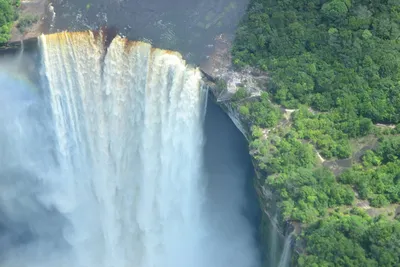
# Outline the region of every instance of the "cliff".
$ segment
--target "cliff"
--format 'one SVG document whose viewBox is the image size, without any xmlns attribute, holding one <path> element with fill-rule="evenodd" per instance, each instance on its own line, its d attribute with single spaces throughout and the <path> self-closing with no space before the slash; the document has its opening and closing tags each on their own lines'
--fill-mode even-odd
<svg viewBox="0 0 400 267">
<path fill-rule="evenodd" d="M 251 124 L 239 111 L 238 106 L 242 102 L 252 101 L 260 98 L 262 93 L 267 91 L 268 74 L 254 68 L 248 67 L 239 70 L 234 68 L 232 64 L 231 51 L 233 36 L 222 34 L 215 38 L 215 49 L 213 53 L 204 64 L 200 65 L 204 80 L 211 93 L 214 100 L 227 114 L 235 125 L 242 133 L 249 143 L 252 141 Z M 258 169 L 254 156 L 255 152 L 250 150 L 256 175 L 253 182 L 256 190 L 263 215 L 261 225 L 262 240 L 263 246 L 267 246 L 267 241 L 270 240 L 271 231 L 276 231 L 280 237 L 280 243 L 283 245 L 284 240 L 295 228 L 299 234 L 299 226 L 291 222 L 279 223 L 280 215 L 276 205 L 276 196 L 264 183 L 265 179 Z M 268 138 L 269 129 L 264 129 L 265 138 Z M 265 250 L 264 259 L 266 260 L 269 256 Z M 288 117 L 280 123 L 287 123 Z M 240 100 L 236 99 L 239 94 L 245 94 L 240 96 Z M 272 259 L 268 259 L 267 267 Z M 291 242 L 291 238 L 287 239 Z"/>
<path fill-rule="evenodd" d="M 248 141 L 249 139 L 250 130 L 245 122 L 240 118 L 240 114 L 238 112 L 231 104 L 231 100 L 238 91 L 240 89 L 245 89 L 248 95 L 247 99 L 255 98 L 260 96 L 262 90 L 266 90 L 266 85 L 268 78 L 267 74 L 250 67 L 240 70 L 235 70 L 232 65 L 231 48 L 233 37 L 223 34 L 221 34 L 215 38 L 215 48 L 213 53 L 205 63 L 200 66 L 206 82 L 211 91 L 215 101 L 224 109 L 237 127 Z"/>
<path fill-rule="evenodd" d="M 321 227 L 323 221 L 339 219 L 345 221 L 350 214 L 365 214 L 362 222 L 367 228 L 371 219 L 378 221 L 382 218 L 389 221 L 388 228 L 395 219 L 400 217 L 400 209 L 397 201 L 387 206 L 386 202 L 378 203 L 379 195 L 367 198 L 358 185 L 349 186 L 344 180 L 349 174 L 366 179 L 365 172 L 373 173 L 372 180 L 379 176 L 379 169 L 389 178 L 396 176 L 385 173 L 392 163 L 380 166 L 392 146 L 396 146 L 400 128 L 392 124 L 366 124 L 367 133 L 358 135 L 345 134 L 340 137 L 343 144 L 349 143 L 348 150 L 343 150 L 349 154 L 336 156 L 326 152 L 323 141 L 328 140 L 333 134 L 323 136 L 318 144 L 306 135 L 309 131 L 332 133 L 336 126 L 331 122 L 326 112 L 317 111 L 305 106 L 300 106 L 298 110 L 289 110 L 270 102 L 267 90 L 268 74 L 249 67 L 238 70 L 231 65 L 231 38 L 221 35 L 216 38 L 215 51 L 207 63 L 201 66 L 207 84 L 214 96 L 215 101 L 224 109 L 238 128 L 248 140 L 257 176 L 254 181 L 263 215 L 263 226 L 273 224 L 272 229 L 285 236 L 288 244 L 284 249 L 293 244 L 293 249 L 298 252 L 292 260 L 298 264 L 308 257 L 309 245 L 311 237 L 321 240 L 321 236 L 314 232 L 315 227 Z M 263 120 L 277 109 L 281 110 L 272 123 Z M 323 207 L 314 204 L 323 199 L 330 199 L 331 203 Z M 357 129 L 357 121 L 349 123 L 351 129 Z M 301 238 L 291 238 L 293 233 L 298 236 L 302 232 Z M 299 191 L 302 195 L 297 199 L 293 198 Z M 304 205 L 304 194 L 310 204 Z M 370 163 L 371 157 L 378 162 Z M 271 242 L 263 237 L 263 242 Z M 395 191 L 391 187 L 387 192 Z M 280 209 L 276 209 L 278 201 Z"/>
</svg>

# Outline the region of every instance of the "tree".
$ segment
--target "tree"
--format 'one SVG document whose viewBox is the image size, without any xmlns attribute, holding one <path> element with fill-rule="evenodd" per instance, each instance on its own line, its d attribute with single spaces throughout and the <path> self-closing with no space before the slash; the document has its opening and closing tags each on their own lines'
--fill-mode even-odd
<svg viewBox="0 0 400 267">
<path fill-rule="evenodd" d="M 345 2 L 349 2 L 350 1 L 340 0 L 332 0 L 323 4 L 321 9 L 323 16 L 332 21 L 343 20 L 346 16 L 349 10 L 348 4 Z"/>
<path fill-rule="evenodd" d="M 0 45 L 1 43 L 5 43 L 9 40 L 10 36 L 10 33 L 14 19 L 15 19 L 16 13 L 14 9 L 14 5 L 19 5 L 19 1 L 16 2 L 11 0 L 0 0 Z"/>
</svg>

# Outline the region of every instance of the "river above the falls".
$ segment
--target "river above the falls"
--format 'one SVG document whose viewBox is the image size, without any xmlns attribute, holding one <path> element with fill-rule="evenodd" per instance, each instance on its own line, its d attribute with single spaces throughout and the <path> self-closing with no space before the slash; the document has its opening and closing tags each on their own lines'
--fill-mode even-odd
<svg viewBox="0 0 400 267">
<path fill-rule="evenodd" d="M 75 31 L 80 30 L 96 29 L 100 26 L 116 27 L 118 32 L 132 40 L 143 40 L 151 43 L 155 46 L 180 52 L 189 63 L 199 64 L 204 62 L 213 51 L 215 39 L 219 34 L 234 34 L 237 26 L 247 7 L 249 0 L 204 0 L 200 1 L 194 0 L 104 0 L 52 0 L 56 15 L 51 32 L 63 30 Z"/>
</svg>

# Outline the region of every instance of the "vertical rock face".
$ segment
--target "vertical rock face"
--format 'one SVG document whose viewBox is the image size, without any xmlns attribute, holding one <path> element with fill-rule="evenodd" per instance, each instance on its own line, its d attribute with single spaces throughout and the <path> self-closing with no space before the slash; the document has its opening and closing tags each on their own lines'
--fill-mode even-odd
<svg viewBox="0 0 400 267">
<path fill-rule="evenodd" d="M 233 107 L 230 101 L 237 91 L 240 89 L 244 90 L 248 98 L 259 97 L 262 91 L 266 89 L 268 78 L 267 74 L 256 69 L 249 67 L 239 70 L 235 69 L 232 63 L 232 58 L 231 53 L 233 37 L 224 34 L 220 34 L 215 39 L 215 50 L 208 60 L 200 66 L 206 81 L 208 81 L 209 87 L 216 101 L 227 113 L 237 127 L 247 139 L 250 133 L 246 122 L 243 122 L 237 109 Z"/>
<path fill-rule="evenodd" d="M 201 66 L 204 77 L 217 103 L 221 106 L 244 136 L 250 141 L 251 135 L 250 123 L 240 115 L 234 96 L 239 89 L 245 92 L 246 98 L 238 101 L 247 101 L 260 96 L 262 92 L 267 90 L 268 74 L 251 67 L 246 67 L 240 70 L 234 68 L 231 55 L 232 41 L 232 37 L 222 34 L 216 37 L 215 51 L 206 63 Z M 262 241 L 264 248 L 264 266 L 288 266 L 290 261 L 290 256 L 292 235 L 290 235 L 294 226 L 289 223 L 285 225 L 278 224 L 280 215 L 276 205 L 276 197 L 272 191 L 264 186 L 264 178 L 256 170 L 257 176 L 254 181 L 254 184 L 263 214 L 261 226 Z M 266 133 L 265 138 L 269 138 Z"/>
</svg>

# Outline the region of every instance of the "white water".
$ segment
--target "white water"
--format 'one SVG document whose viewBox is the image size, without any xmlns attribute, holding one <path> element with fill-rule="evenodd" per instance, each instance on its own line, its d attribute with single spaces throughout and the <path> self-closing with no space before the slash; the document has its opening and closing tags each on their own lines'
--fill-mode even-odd
<svg viewBox="0 0 400 267">
<path fill-rule="evenodd" d="M 288 267 L 290 266 L 291 254 L 291 247 L 292 237 L 294 233 L 295 232 L 291 232 L 285 239 L 284 246 L 279 263 L 278 267 Z"/>
<path fill-rule="evenodd" d="M 270 266 L 276 266 L 277 264 L 278 248 L 278 237 L 278 230 L 276 226 L 278 223 L 278 213 L 279 212 L 275 211 L 274 216 L 271 221 L 270 234 L 270 239 L 268 244 L 269 250 L 269 260 Z"/>
<path fill-rule="evenodd" d="M 108 47 L 104 47 L 105 37 L 89 32 L 79 33 L 61 33 L 40 37 L 42 90 L 14 75 L 0 71 L 0 203 L 0 267 L 31 267 L 259 267 L 260 262 L 253 229 L 243 213 L 246 204 L 243 175 L 240 166 L 224 166 L 231 161 L 216 159 L 215 168 L 203 170 L 203 122 L 206 106 L 206 92 L 202 89 L 199 71 L 186 65 L 178 53 L 151 48 L 149 44 L 128 41 L 117 36 Z"/>
<path fill-rule="evenodd" d="M 60 209 L 67 213 L 71 228 L 67 235 L 68 243 L 73 247 L 74 267 L 112 267 L 203 266 L 200 252 L 203 235 L 201 220 L 202 189 L 201 174 L 202 125 L 205 92 L 201 89 L 201 79 L 199 71 L 186 66 L 178 54 L 156 49 L 145 43 L 130 43 L 118 37 L 113 40 L 105 55 L 101 38 L 88 33 L 65 33 L 41 37 L 40 43 L 42 51 L 45 80 L 48 85 L 50 102 L 62 172 L 66 177 L 61 186 L 65 189 Z"/>
<path fill-rule="evenodd" d="M 21 43 L 21 48 L 19 53 L 18 54 L 17 59 L 16 57 L 17 65 L 19 65 L 21 64 L 22 56 L 23 58 L 24 48 L 24 43 L 22 39 L 21 38 L 20 45 Z"/>
</svg>

